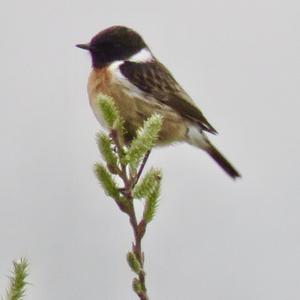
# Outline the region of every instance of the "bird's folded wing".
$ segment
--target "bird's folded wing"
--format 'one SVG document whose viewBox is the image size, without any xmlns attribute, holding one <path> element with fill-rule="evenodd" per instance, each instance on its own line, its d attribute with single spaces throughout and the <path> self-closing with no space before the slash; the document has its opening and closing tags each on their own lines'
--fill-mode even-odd
<svg viewBox="0 0 300 300">
<path fill-rule="evenodd" d="M 202 130 L 215 134 L 218 132 L 211 126 L 202 113 L 196 106 L 188 95 L 176 81 L 169 71 L 160 63 L 156 61 L 154 61 L 143 63 L 139 63 L 127 61 L 120 65 L 120 70 L 123 76 L 124 76 L 139 89 L 165 104 L 175 110 L 181 115 L 198 124 Z"/>
</svg>

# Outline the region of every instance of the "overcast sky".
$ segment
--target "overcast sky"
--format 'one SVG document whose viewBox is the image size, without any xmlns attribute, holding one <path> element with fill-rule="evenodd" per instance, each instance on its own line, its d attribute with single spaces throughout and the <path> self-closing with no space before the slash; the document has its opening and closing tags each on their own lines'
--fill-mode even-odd
<svg viewBox="0 0 300 300">
<path fill-rule="evenodd" d="M 131 248 L 132 235 L 128 220 L 103 193 L 92 172 L 94 162 L 100 160 L 95 143 L 95 135 L 100 128 L 89 107 L 86 90 L 86 83 L 90 68 L 89 55 L 73 46 L 78 43 L 86 42 L 101 29 L 117 24 L 129 26 L 141 33 L 154 53 L 168 68 L 200 107 L 210 122 L 220 133 L 211 139 L 244 176 L 235 183 L 203 152 L 188 145 L 178 145 L 153 151 L 148 165 L 162 168 L 164 175 L 161 200 L 157 215 L 148 229 L 144 243 L 148 287 L 150 299 L 173 300 L 194 299 L 217 300 L 300 300 L 300 198 L 299 71 L 299 1 L 277 0 L 136 1 L 21 1 L 11 0 L 2 3 L 0 14 L 1 55 L 0 164 L 0 292 L 4 293 L 12 260 L 24 256 L 30 261 L 30 274 L 26 300 L 80 300 L 85 299 L 128 300 L 137 299 L 131 290 L 132 275 L 125 261 L 125 254 Z"/>
</svg>

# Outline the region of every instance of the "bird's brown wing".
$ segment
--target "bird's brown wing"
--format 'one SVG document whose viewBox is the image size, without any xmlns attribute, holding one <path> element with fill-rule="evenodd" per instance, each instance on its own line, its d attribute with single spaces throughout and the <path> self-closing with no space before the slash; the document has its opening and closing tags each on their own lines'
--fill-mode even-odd
<svg viewBox="0 0 300 300">
<path fill-rule="evenodd" d="M 218 132 L 209 123 L 202 113 L 193 102 L 191 98 L 188 95 L 176 81 L 169 71 L 159 62 L 155 61 L 144 63 L 138 63 L 126 61 L 120 65 L 120 71 L 128 80 L 142 91 L 150 95 L 159 101 L 160 101 L 174 109 L 181 115 L 198 124 L 202 130 L 215 134 Z"/>
</svg>

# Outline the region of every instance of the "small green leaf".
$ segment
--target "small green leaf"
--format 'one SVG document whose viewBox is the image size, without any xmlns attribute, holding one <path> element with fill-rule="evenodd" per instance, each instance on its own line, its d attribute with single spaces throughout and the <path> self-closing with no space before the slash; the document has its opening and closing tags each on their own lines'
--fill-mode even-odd
<svg viewBox="0 0 300 300">
<path fill-rule="evenodd" d="M 124 127 L 124 120 L 119 116 L 116 120 L 113 125 L 113 129 L 115 129 L 118 133 L 119 141 L 121 145 L 124 145 L 124 136 L 126 132 L 125 128 Z"/>
<path fill-rule="evenodd" d="M 136 166 L 142 157 L 154 146 L 159 134 L 162 124 L 162 116 L 158 114 L 154 114 L 149 118 L 145 121 L 143 127 L 138 129 L 136 138 L 132 141 L 129 147 L 127 152 L 126 157 L 127 162 L 134 166 Z"/>
<path fill-rule="evenodd" d="M 158 204 L 158 200 L 160 193 L 160 180 L 157 180 L 157 183 L 159 184 L 155 184 L 153 189 L 149 190 L 149 191 L 145 196 L 145 206 L 143 215 L 143 219 L 145 222 L 147 224 L 152 221 L 156 212 Z"/>
<path fill-rule="evenodd" d="M 142 181 L 135 186 L 133 194 L 135 198 L 139 199 L 143 198 L 147 195 L 153 193 L 159 184 L 162 176 L 161 171 L 158 169 L 151 168 L 145 175 L 141 180 Z"/>
<path fill-rule="evenodd" d="M 114 101 L 113 98 L 103 94 L 99 94 L 96 100 L 96 101 L 98 108 L 102 115 L 105 122 L 108 127 L 108 128 L 112 129 L 116 121 L 117 123 L 120 118 L 120 116 L 118 110 Z"/>
<path fill-rule="evenodd" d="M 136 273 L 137 275 L 141 271 L 141 267 L 140 263 L 137 258 L 135 254 L 132 252 L 128 252 L 127 257 L 127 261 L 132 271 Z"/>
<path fill-rule="evenodd" d="M 20 261 L 14 261 L 13 264 L 14 269 L 12 273 L 14 274 L 10 277 L 10 285 L 7 291 L 6 300 L 22 300 L 24 296 L 25 291 L 25 287 L 27 283 L 26 281 L 25 281 L 28 275 L 27 271 L 28 267 L 27 259 L 21 258 Z"/>
<path fill-rule="evenodd" d="M 97 133 L 97 141 L 99 150 L 107 164 L 108 168 L 111 173 L 115 174 L 118 172 L 118 168 L 117 161 L 118 161 L 116 153 L 112 150 L 113 145 L 111 140 L 107 135 L 103 133 L 99 133 L 98 135 Z"/>
<path fill-rule="evenodd" d="M 94 169 L 96 176 L 98 179 L 104 190 L 107 195 L 115 199 L 116 200 L 118 200 L 119 196 L 119 191 L 116 183 L 112 176 L 108 171 L 102 164 L 96 163 Z"/>
<path fill-rule="evenodd" d="M 138 278 L 134 278 L 132 283 L 132 287 L 134 291 L 137 295 L 139 295 L 144 292 L 143 291 L 142 285 Z"/>
<path fill-rule="evenodd" d="M 144 198 L 145 200 L 145 206 L 143 216 L 145 223 L 149 223 L 153 218 L 155 214 L 158 204 L 158 200 L 160 193 L 160 187 L 162 175 L 161 171 L 157 169 L 151 168 L 142 179 L 141 182 L 137 184 L 134 190 L 133 194 L 135 198 L 139 199 Z"/>
</svg>

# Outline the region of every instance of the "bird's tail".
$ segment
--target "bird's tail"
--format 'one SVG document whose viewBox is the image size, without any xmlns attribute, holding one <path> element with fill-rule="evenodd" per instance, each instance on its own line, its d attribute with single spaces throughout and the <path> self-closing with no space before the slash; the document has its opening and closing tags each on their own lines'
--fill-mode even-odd
<svg viewBox="0 0 300 300">
<path fill-rule="evenodd" d="M 197 147 L 207 152 L 214 160 L 231 178 L 235 179 L 242 176 L 239 173 L 232 165 L 211 143 L 203 132 L 199 130 L 199 128 L 195 126 L 192 126 L 188 128 L 187 136 L 187 140 L 186 141 L 192 145 Z"/>
<path fill-rule="evenodd" d="M 205 149 L 206 151 L 214 160 L 231 178 L 236 179 L 237 177 L 241 177 L 241 175 L 239 173 L 225 157 L 210 143 L 209 142 L 210 146 Z"/>
</svg>

